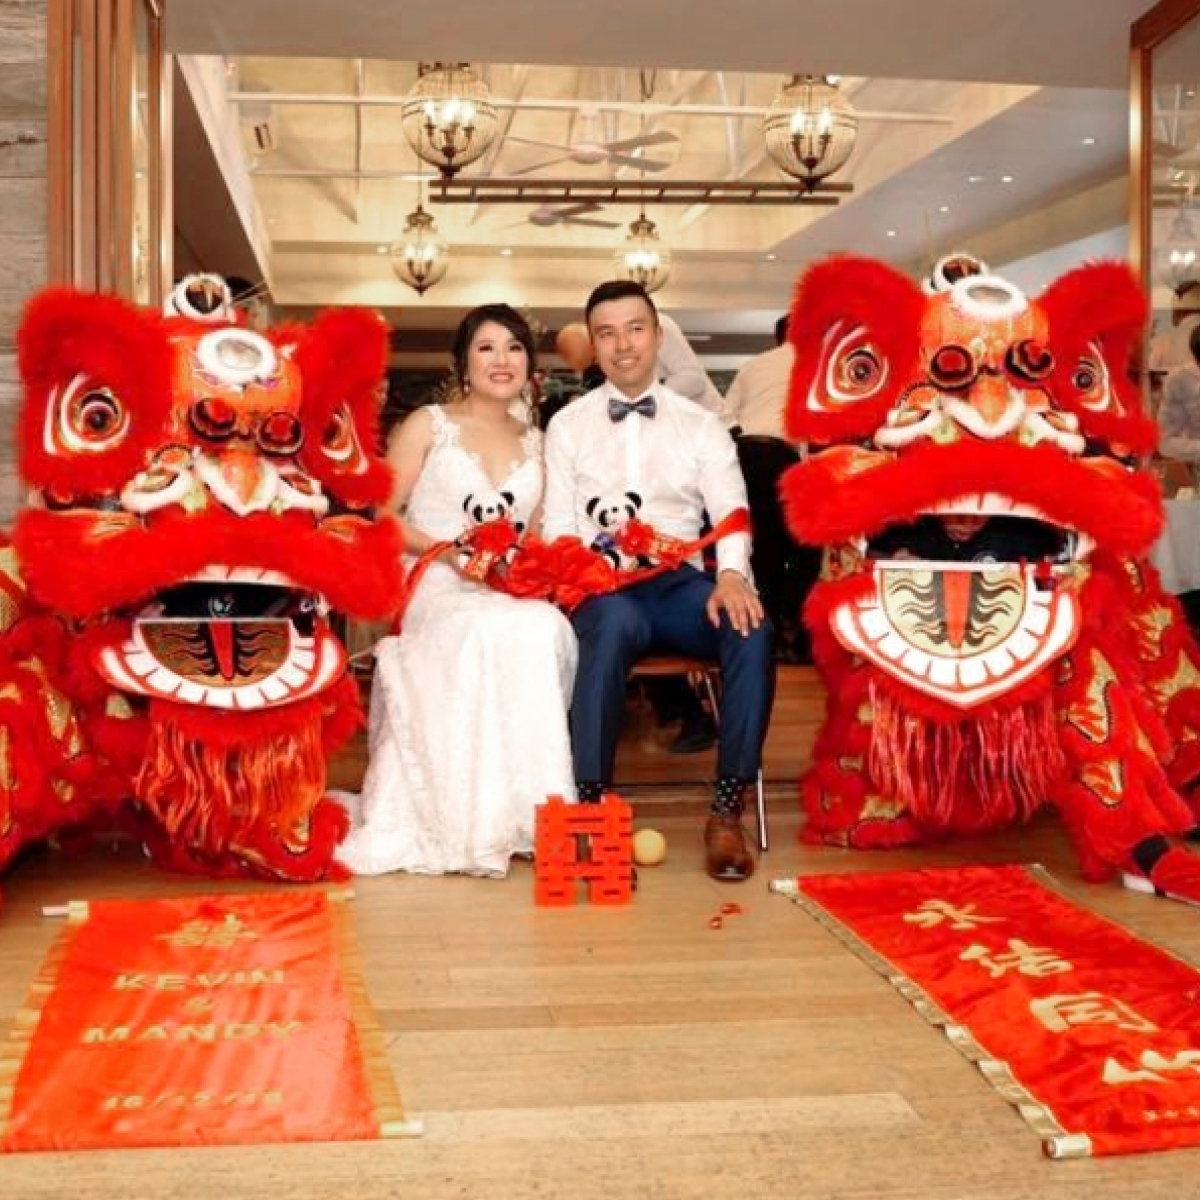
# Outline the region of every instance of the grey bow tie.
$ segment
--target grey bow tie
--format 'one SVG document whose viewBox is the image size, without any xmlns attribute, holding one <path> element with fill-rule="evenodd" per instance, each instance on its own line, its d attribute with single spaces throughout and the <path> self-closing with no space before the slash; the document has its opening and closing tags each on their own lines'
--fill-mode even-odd
<svg viewBox="0 0 1200 1200">
<path fill-rule="evenodd" d="M 611 421 L 619 423 L 632 413 L 637 413 L 648 419 L 654 418 L 657 410 L 656 400 L 653 394 L 648 394 L 633 402 L 627 402 L 615 397 L 610 397 L 608 403 L 608 413 Z"/>
</svg>

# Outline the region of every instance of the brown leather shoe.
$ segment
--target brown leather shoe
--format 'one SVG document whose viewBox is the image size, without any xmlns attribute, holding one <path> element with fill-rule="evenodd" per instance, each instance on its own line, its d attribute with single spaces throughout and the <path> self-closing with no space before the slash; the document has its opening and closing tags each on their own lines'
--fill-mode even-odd
<svg viewBox="0 0 1200 1200">
<path fill-rule="evenodd" d="M 713 879 L 724 882 L 744 881 L 753 874 L 755 861 L 739 818 L 711 815 L 705 829 L 706 873 Z"/>
</svg>

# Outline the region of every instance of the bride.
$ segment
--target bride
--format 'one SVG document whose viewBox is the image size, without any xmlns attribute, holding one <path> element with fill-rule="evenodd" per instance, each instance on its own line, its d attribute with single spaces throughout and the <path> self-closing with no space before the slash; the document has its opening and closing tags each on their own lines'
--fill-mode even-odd
<svg viewBox="0 0 1200 1200">
<path fill-rule="evenodd" d="M 361 797 L 343 797 L 351 811 L 352 829 L 338 856 L 353 871 L 364 875 L 395 871 L 505 875 L 512 855 L 532 851 L 534 808 L 550 794 L 574 796 L 566 714 L 576 665 L 576 643 L 569 621 L 549 603 L 511 598 L 465 578 L 453 548 L 427 569 L 404 613 L 402 632 L 379 641 L 370 706 L 369 759 Z M 534 338 L 526 321 L 508 305 L 486 305 L 468 312 L 455 333 L 453 364 L 460 400 L 418 409 L 394 433 L 387 451 L 397 479 L 394 494 L 410 555 L 419 555 L 503 510 L 527 530 L 536 520 L 543 486 L 540 431 L 511 415 L 534 367 Z"/>
</svg>

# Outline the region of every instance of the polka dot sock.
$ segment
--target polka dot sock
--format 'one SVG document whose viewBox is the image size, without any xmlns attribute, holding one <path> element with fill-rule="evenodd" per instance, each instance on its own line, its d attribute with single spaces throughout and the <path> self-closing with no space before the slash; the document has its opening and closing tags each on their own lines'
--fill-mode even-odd
<svg viewBox="0 0 1200 1200">
<path fill-rule="evenodd" d="M 579 803 L 599 803 L 605 790 L 603 785 L 598 782 L 580 782 L 575 785 Z"/>
<path fill-rule="evenodd" d="M 727 776 L 717 780 L 710 810 L 712 815 L 725 818 L 739 818 L 745 809 L 744 796 L 747 785 L 745 781 L 737 777 Z"/>
</svg>

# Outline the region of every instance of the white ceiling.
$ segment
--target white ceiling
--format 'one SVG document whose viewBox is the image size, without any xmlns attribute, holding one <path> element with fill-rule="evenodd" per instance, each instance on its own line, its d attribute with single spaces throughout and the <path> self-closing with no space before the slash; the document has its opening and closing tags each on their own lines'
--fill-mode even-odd
<svg viewBox="0 0 1200 1200">
<path fill-rule="evenodd" d="M 611 256 L 636 208 L 612 207 L 599 215 L 623 228 L 535 227 L 525 221 L 531 205 L 426 205 L 455 250 L 449 275 L 422 299 L 396 282 L 380 249 L 397 235 L 418 193 L 395 102 L 413 84 L 416 60 L 449 59 L 480 64 L 496 97 L 516 105 L 494 152 L 463 174 L 507 175 L 553 157 L 514 139 L 567 142 L 575 129 L 573 113 L 535 104 L 568 100 L 634 109 L 645 80 L 652 82 L 651 105 L 720 108 L 724 114 L 608 110 L 601 118 L 609 141 L 654 128 L 677 135 L 680 142 L 645 151 L 672 164 L 655 179 L 782 179 L 762 153 L 757 114 L 792 71 L 839 72 L 863 117 L 856 153 L 838 178 L 853 184 L 855 193 L 835 209 L 658 206 L 649 212 L 676 253 L 676 270 L 660 298 L 692 329 L 768 330 L 803 264 L 835 250 L 882 256 L 917 271 L 948 249 L 969 248 L 997 263 L 1026 260 L 1123 225 L 1126 208 L 1128 29 L 1148 0 L 842 0 L 838 3 L 609 0 L 604 5 L 517 0 L 502 7 L 450 0 L 290 0 L 286 13 L 262 0 L 194 0 L 168 7 L 168 44 L 178 53 L 223 56 L 207 75 L 211 87 L 264 94 L 259 104 L 211 104 L 238 133 L 266 114 L 278 145 L 255 157 L 226 129 L 223 166 L 277 302 L 297 308 L 347 302 L 399 309 L 398 324 L 435 326 L 454 322 L 464 305 L 500 298 L 530 306 L 551 326 L 571 317 L 592 285 L 611 274 Z M 566 163 L 545 169 L 552 177 L 603 178 L 615 169 Z"/>
<path fill-rule="evenodd" d="M 1130 24 L 1152 5 L 1146 0 L 752 0 L 604 0 L 510 0 L 502 6 L 483 0 L 290 0 L 285 7 L 275 0 L 192 0 L 167 6 L 169 46 L 179 53 L 387 58 L 397 60 L 457 60 L 607 66 L 624 64 L 787 73 L 798 70 L 868 76 L 1121 88 L 1125 85 Z"/>
</svg>

